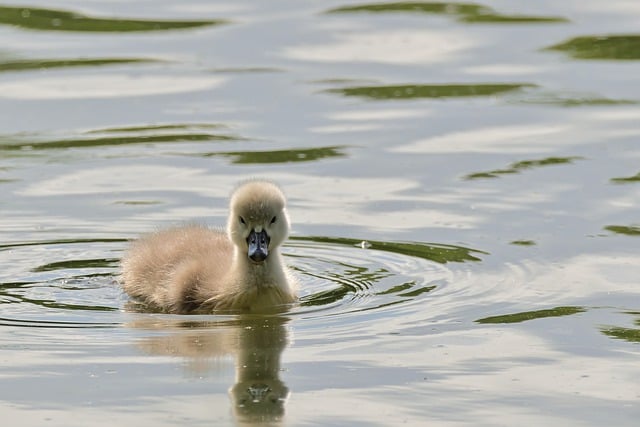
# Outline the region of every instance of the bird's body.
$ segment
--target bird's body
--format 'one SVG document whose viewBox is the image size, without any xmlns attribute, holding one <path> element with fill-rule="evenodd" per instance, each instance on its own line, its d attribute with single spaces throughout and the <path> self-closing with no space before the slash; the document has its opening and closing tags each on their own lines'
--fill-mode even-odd
<svg viewBox="0 0 640 427">
<path fill-rule="evenodd" d="M 284 196 L 277 186 L 265 181 L 250 181 L 238 187 L 232 196 L 227 231 L 217 230 L 198 225 L 189 225 L 162 230 L 143 237 L 132 244 L 122 261 L 122 286 L 128 294 L 152 307 L 173 313 L 210 312 L 217 310 L 265 311 L 277 310 L 296 300 L 296 281 L 284 264 L 278 248 L 287 237 L 289 225 Z"/>
</svg>

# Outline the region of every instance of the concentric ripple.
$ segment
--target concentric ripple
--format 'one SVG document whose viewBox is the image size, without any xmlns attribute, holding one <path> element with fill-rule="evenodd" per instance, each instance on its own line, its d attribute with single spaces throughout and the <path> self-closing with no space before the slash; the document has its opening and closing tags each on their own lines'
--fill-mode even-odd
<svg viewBox="0 0 640 427">
<path fill-rule="evenodd" d="M 56 240 L 7 244 L 0 246 L 0 250 L 9 267 L 0 274 L 0 304 L 1 308 L 0 325 L 45 328 L 93 328 L 116 327 L 120 322 L 112 314 L 120 310 L 125 300 L 114 279 L 123 239 L 79 239 L 77 240 Z"/>
<path fill-rule="evenodd" d="M 287 248 L 287 254 L 295 261 L 290 263 L 300 277 L 303 285 L 299 308 L 296 312 L 306 317 L 329 316 L 379 309 L 417 300 L 451 281 L 453 273 L 446 264 L 450 262 L 478 261 L 481 252 L 458 246 L 403 242 L 360 241 L 355 239 L 316 237 L 294 238 Z"/>
<path fill-rule="evenodd" d="M 362 241 L 353 239 L 321 237 L 293 237 L 283 249 L 287 261 L 301 281 L 300 303 L 289 312 L 291 316 L 312 319 L 375 310 L 379 312 L 389 307 L 426 298 L 433 291 L 451 282 L 453 273 L 446 263 L 454 262 L 477 261 L 481 252 L 457 246 L 403 242 Z M 129 311 L 128 299 L 117 284 L 118 263 L 126 246 L 126 239 L 83 239 L 17 243 L 0 246 L 12 267 L 0 275 L 0 303 L 2 310 L 0 325 L 48 328 L 92 328 L 115 327 L 124 323 L 123 312 Z"/>
</svg>

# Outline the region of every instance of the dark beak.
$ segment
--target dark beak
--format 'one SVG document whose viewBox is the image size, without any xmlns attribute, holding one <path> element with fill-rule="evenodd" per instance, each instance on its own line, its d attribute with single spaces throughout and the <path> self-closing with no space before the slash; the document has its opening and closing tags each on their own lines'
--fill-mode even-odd
<svg viewBox="0 0 640 427">
<path fill-rule="evenodd" d="M 248 256 L 252 261 L 260 263 L 266 259 L 268 255 L 268 247 L 270 239 L 268 235 L 265 230 L 258 232 L 252 230 L 247 239 L 248 247 Z"/>
</svg>

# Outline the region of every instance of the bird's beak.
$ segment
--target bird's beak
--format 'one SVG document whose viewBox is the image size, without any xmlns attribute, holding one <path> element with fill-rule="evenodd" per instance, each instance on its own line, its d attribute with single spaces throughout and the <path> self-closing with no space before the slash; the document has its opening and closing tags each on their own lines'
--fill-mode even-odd
<svg viewBox="0 0 640 427">
<path fill-rule="evenodd" d="M 265 230 L 258 232 L 256 230 L 252 230 L 249 235 L 247 239 L 248 247 L 248 256 L 252 261 L 260 263 L 266 259 L 268 255 L 268 247 L 270 239 L 268 235 Z"/>
</svg>

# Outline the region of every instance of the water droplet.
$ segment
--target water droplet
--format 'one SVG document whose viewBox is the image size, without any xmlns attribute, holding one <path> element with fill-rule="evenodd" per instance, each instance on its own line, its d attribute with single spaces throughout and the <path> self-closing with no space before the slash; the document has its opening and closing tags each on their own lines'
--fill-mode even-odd
<svg viewBox="0 0 640 427">
<path fill-rule="evenodd" d="M 364 240 L 357 245 L 357 246 L 363 249 L 369 249 L 372 245 L 368 241 Z"/>
</svg>

